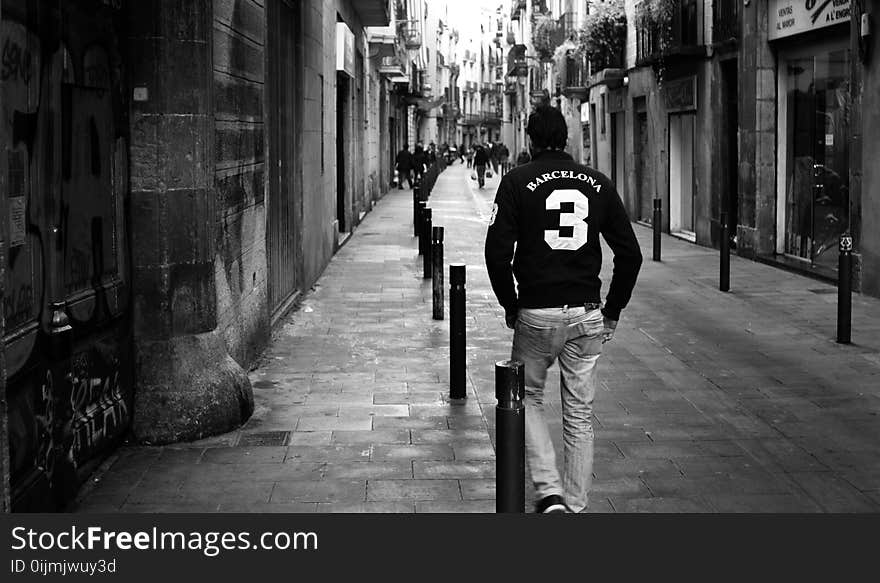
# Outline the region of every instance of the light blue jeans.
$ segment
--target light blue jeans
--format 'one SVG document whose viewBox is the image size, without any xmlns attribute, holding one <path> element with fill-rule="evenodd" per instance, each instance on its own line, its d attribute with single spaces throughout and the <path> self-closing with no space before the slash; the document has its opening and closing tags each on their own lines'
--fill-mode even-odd
<svg viewBox="0 0 880 583">
<path fill-rule="evenodd" d="M 592 480 L 593 448 L 592 406 L 597 382 L 596 367 L 602 348 L 603 316 L 598 308 L 588 309 L 582 305 L 557 308 L 521 309 L 515 327 L 511 358 L 524 363 L 525 385 L 525 443 L 532 479 L 538 500 L 550 495 L 561 495 L 572 511 L 579 512 L 586 508 Z M 548 368 L 558 359 L 560 368 L 564 455 L 562 480 L 557 469 L 554 448 L 544 416 L 543 395 Z"/>
</svg>

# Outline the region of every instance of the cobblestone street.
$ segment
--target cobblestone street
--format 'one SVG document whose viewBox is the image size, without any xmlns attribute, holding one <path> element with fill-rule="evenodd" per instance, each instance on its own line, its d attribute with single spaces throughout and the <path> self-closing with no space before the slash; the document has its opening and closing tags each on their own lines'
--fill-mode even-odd
<svg viewBox="0 0 880 583">
<path fill-rule="evenodd" d="M 122 446 L 92 477 L 69 510 L 92 512 L 495 512 L 494 362 L 508 357 L 511 337 L 490 288 L 481 254 L 497 176 L 479 191 L 464 165 L 455 164 L 440 175 L 429 202 L 435 226 L 446 227 L 445 261 L 467 263 L 468 399 L 453 403 L 448 400 L 449 321 L 431 319 L 431 281 L 424 279 L 412 227 L 412 191 L 392 190 L 380 200 L 329 265 L 317 283 L 278 326 L 270 346 L 251 373 L 256 411 L 240 430 L 199 442 L 164 447 Z M 595 402 L 596 460 L 589 512 L 877 512 L 880 503 L 880 300 L 854 295 L 852 346 L 835 343 L 836 287 L 735 256 L 731 260 L 731 293 L 717 291 L 718 252 L 664 235 L 662 263 L 651 262 L 651 229 L 636 225 L 645 260 L 630 306 L 624 311 L 618 332 L 600 361 L 601 388 Z M 550 374 L 548 420 L 560 417 L 556 366 Z M 603 282 L 610 280 L 610 251 L 606 250 Z M 559 422 L 555 420 L 554 439 L 561 446 Z"/>
</svg>

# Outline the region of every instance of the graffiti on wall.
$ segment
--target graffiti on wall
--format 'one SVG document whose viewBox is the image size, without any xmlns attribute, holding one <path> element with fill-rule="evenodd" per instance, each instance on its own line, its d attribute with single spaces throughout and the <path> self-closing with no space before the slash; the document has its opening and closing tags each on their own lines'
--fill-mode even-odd
<svg viewBox="0 0 880 583">
<path fill-rule="evenodd" d="M 76 485 L 77 470 L 121 437 L 131 418 L 130 339 L 126 320 L 120 317 L 129 305 L 120 267 L 125 233 L 124 206 L 119 199 L 127 189 L 127 123 L 116 27 L 108 11 L 119 11 L 120 0 L 105 0 L 88 15 L 79 3 L 60 3 L 43 0 L 4 0 L 4 19 L 0 24 L 0 75 L 3 96 L 0 100 L 0 123 L 11 140 L 0 146 L 0 171 L 6 176 L 9 217 L 2 217 L 10 234 L 3 313 L 6 319 L 7 392 L 13 508 L 41 509 L 33 501 L 64 499 Z M 65 300 L 73 329 L 61 338 L 49 336 L 50 301 Z M 15 20 L 15 14 L 34 15 L 33 30 Z M 51 5 L 51 10 L 33 10 L 36 3 Z M 63 31 L 40 37 L 35 31 Z"/>
<path fill-rule="evenodd" d="M 111 356 L 99 356 L 97 351 L 91 351 L 77 359 L 69 401 L 72 418 L 70 429 L 71 434 L 67 457 L 74 467 L 78 467 L 106 445 L 111 440 L 119 435 L 130 419 L 128 406 L 120 384 L 118 362 Z M 110 361 L 103 361 L 109 357 Z"/>
</svg>

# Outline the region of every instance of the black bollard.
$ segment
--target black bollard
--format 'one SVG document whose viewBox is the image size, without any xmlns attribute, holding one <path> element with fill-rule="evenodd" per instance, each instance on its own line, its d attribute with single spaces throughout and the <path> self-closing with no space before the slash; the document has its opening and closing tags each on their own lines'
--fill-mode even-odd
<svg viewBox="0 0 880 583">
<path fill-rule="evenodd" d="M 420 187 L 417 184 L 413 189 L 413 236 L 418 236 L 419 218 Z"/>
<path fill-rule="evenodd" d="M 721 230 L 720 255 L 720 281 L 719 290 L 725 292 L 729 291 L 730 265 L 729 231 L 728 220 L 728 214 L 725 212 L 721 212 L 721 222 L 720 226 Z"/>
<path fill-rule="evenodd" d="M 418 212 L 418 224 L 416 232 L 418 239 L 418 254 L 422 256 L 424 249 L 424 240 L 423 229 L 427 202 L 420 200 L 418 204 L 419 211 Z"/>
<path fill-rule="evenodd" d="M 851 234 L 846 233 L 840 236 L 839 245 L 838 303 L 837 330 L 837 343 L 849 344 L 851 340 L 851 302 L 852 257 L 853 241 Z"/>
<path fill-rule="evenodd" d="M 465 307 L 465 290 L 466 268 L 465 264 L 457 263 L 449 265 L 450 289 L 449 303 L 450 307 L 450 399 L 462 399 L 466 397 L 466 330 Z"/>
<path fill-rule="evenodd" d="M 523 513 L 525 502 L 525 456 L 524 437 L 525 433 L 524 382 L 524 364 L 513 359 L 495 363 L 496 416 L 496 513 Z"/>
<path fill-rule="evenodd" d="M 425 208 L 425 217 L 423 223 L 423 238 L 425 242 L 423 252 L 423 278 L 428 279 L 432 277 L 432 229 L 432 208 Z"/>
<path fill-rule="evenodd" d="M 653 202 L 653 221 L 652 225 L 653 229 L 653 261 L 661 261 L 661 232 L 662 210 L 662 199 L 656 197 Z"/>
<path fill-rule="evenodd" d="M 433 304 L 433 320 L 444 320 L 444 292 L 443 285 L 444 281 L 443 260 L 443 253 L 444 227 L 434 226 L 432 230 L 432 266 L 433 274 L 432 278 Z"/>
</svg>

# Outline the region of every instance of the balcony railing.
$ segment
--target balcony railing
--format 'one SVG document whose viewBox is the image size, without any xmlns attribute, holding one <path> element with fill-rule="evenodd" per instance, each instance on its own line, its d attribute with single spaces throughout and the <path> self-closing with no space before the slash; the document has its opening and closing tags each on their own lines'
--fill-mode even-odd
<svg viewBox="0 0 880 583">
<path fill-rule="evenodd" d="M 530 78 L 530 93 L 534 96 L 539 93 L 543 95 L 546 90 L 546 75 L 543 67 L 533 67 L 529 69 L 531 73 Z"/>
<path fill-rule="evenodd" d="M 500 125 L 502 118 L 502 111 L 496 107 L 495 109 L 491 109 L 483 110 L 482 115 L 482 123 L 486 124 L 495 125 Z"/>
<path fill-rule="evenodd" d="M 697 16 L 697 0 L 675 0 L 675 7 L 667 27 L 664 23 L 644 17 L 637 18 L 636 33 L 636 65 L 644 65 L 649 64 L 665 56 L 684 56 L 698 54 L 702 51 L 699 42 L 699 27 L 700 23 Z"/>
<path fill-rule="evenodd" d="M 513 0 L 511 8 L 511 20 L 519 20 L 522 15 L 522 12 L 526 10 L 526 0 Z"/>
<path fill-rule="evenodd" d="M 482 120 L 482 116 L 477 113 L 466 113 L 461 118 L 464 125 L 479 125 Z"/>
<path fill-rule="evenodd" d="M 557 34 L 561 36 L 563 41 L 569 39 L 573 39 L 580 28 L 580 23 L 578 20 L 578 15 L 575 13 L 568 12 L 561 15 L 558 20 Z"/>
<path fill-rule="evenodd" d="M 517 94 L 518 90 L 518 83 L 511 81 L 505 84 L 504 89 L 504 93 L 508 95 L 513 95 Z"/>
<path fill-rule="evenodd" d="M 562 92 L 569 97 L 585 98 L 587 94 L 587 87 L 591 71 L 588 60 L 583 56 L 574 52 L 570 52 L 566 57 L 565 78 L 565 85 Z"/>
<path fill-rule="evenodd" d="M 714 44 L 737 41 L 740 35 L 740 7 L 742 2 L 738 0 L 713 0 L 713 33 L 712 38 Z"/>
</svg>

